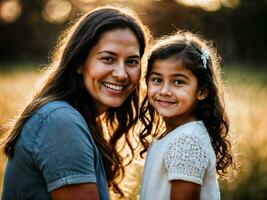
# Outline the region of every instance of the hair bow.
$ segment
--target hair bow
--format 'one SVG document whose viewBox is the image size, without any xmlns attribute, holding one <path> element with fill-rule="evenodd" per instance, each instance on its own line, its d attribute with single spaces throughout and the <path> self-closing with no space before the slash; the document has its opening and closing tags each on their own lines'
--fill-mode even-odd
<svg viewBox="0 0 267 200">
<path fill-rule="evenodd" d="M 203 62 L 203 66 L 206 70 L 207 68 L 207 61 L 209 58 L 209 53 L 207 49 L 205 48 L 201 48 L 201 53 L 202 51 L 201 58 Z"/>
</svg>

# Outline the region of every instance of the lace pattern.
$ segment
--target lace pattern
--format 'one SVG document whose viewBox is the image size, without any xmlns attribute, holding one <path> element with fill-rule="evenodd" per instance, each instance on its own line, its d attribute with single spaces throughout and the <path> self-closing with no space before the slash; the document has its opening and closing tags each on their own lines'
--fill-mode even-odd
<svg viewBox="0 0 267 200">
<path fill-rule="evenodd" d="M 198 140 L 191 135 L 184 134 L 177 138 L 170 143 L 166 152 L 165 157 L 165 163 L 167 167 L 169 175 L 170 180 L 176 179 L 180 179 L 188 181 L 195 182 L 201 185 L 209 160 L 208 155 L 201 145 Z"/>
</svg>

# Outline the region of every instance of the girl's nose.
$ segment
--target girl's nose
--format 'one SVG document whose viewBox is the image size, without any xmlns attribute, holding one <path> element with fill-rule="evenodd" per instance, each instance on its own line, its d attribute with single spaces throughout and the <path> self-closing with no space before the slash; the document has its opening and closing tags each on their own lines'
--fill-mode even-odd
<svg viewBox="0 0 267 200">
<path fill-rule="evenodd" d="M 170 88 L 168 84 L 164 84 L 161 89 L 159 93 L 160 95 L 165 96 L 171 96 L 172 94 Z"/>
<path fill-rule="evenodd" d="M 120 62 L 120 63 L 117 64 L 119 65 L 114 66 L 114 69 L 112 73 L 112 76 L 119 80 L 123 80 L 127 79 L 128 76 L 127 73 L 124 62 Z"/>
</svg>

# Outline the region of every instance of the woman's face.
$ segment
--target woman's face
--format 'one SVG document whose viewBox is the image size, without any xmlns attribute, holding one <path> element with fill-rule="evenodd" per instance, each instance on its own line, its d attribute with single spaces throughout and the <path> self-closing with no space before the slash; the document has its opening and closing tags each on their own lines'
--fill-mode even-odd
<svg viewBox="0 0 267 200">
<path fill-rule="evenodd" d="M 119 28 L 103 33 L 99 41 L 90 51 L 85 62 L 83 67 L 80 71 L 83 75 L 85 85 L 88 92 L 90 93 L 94 100 L 99 114 L 103 113 L 110 107 L 118 107 L 122 105 L 125 100 L 135 88 L 139 82 L 141 71 L 140 45 L 134 33 L 129 28 Z"/>
</svg>

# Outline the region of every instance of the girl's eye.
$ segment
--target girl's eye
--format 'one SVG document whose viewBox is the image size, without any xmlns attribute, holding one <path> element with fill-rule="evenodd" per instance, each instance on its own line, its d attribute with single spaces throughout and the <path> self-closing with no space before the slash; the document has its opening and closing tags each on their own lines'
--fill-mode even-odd
<svg viewBox="0 0 267 200">
<path fill-rule="evenodd" d="M 184 81 L 180 80 L 175 80 L 173 81 L 175 85 L 180 85 L 186 83 Z"/>
<path fill-rule="evenodd" d="M 159 78 L 151 78 L 151 82 L 154 84 L 159 84 L 163 81 Z"/>
<path fill-rule="evenodd" d="M 140 61 L 136 59 L 130 59 L 132 60 L 128 60 L 127 63 L 128 66 L 133 67 L 138 66 Z"/>
</svg>

